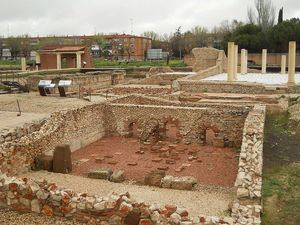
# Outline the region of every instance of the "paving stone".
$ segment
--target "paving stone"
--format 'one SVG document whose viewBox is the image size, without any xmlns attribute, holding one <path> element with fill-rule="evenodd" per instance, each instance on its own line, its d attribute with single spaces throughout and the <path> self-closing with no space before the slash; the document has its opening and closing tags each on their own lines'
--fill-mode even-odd
<svg viewBox="0 0 300 225">
<path fill-rule="evenodd" d="M 100 168 L 98 169 L 89 171 L 88 173 L 88 177 L 90 178 L 99 179 L 103 179 L 108 180 L 112 174 L 113 172 L 112 170 L 108 168 L 109 169 L 105 168 Z"/>
</svg>

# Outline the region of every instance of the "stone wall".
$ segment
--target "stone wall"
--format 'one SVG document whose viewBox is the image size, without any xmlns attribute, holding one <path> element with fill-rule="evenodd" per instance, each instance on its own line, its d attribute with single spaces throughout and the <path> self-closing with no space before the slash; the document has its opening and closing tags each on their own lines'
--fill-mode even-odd
<svg viewBox="0 0 300 225">
<path fill-rule="evenodd" d="M 30 132 L 24 133 L 24 128 L 19 128 L 15 131 L 20 131 L 22 135 L 16 133 L 16 138 L 11 139 L 6 139 L 0 146 L 0 171 L 9 175 L 19 174 L 29 170 L 35 158 L 42 153 L 52 152 L 58 144 L 69 144 L 72 150 L 76 150 L 99 139 L 105 135 L 105 122 L 103 105 L 94 105 L 92 106 L 86 106 L 82 108 L 58 112 L 53 113 L 49 119 L 31 125 L 30 127 L 34 127 L 38 128 Z"/>
<path fill-rule="evenodd" d="M 37 91 L 38 84 L 40 80 L 52 80 L 52 83 L 58 84 L 59 80 L 72 80 L 72 85 L 66 89 L 71 92 L 78 92 L 79 88 L 92 91 L 98 89 L 110 87 L 110 86 L 123 83 L 126 75 L 126 72 L 122 70 L 115 70 L 111 71 L 106 71 L 88 72 L 84 74 L 80 73 L 74 74 L 50 75 L 37 76 L 39 75 L 30 76 L 26 79 L 28 87 L 32 90 Z"/>
<path fill-rule="evenodd" d="M 286 53 L 268 53 L 267 56 L 267 64 L 271 66 L 272 65 L 282 66 L 281 65 L 281 57 L 282 55 L 286 55 L 287 63 L 288 61 L 288 54 Z M 260 53 L 248 53 L 248 60 L 253 61 L 255 64 L 260 65 L 262 64 L 262 54 Z M 296 66 L 300 66 L 300 53 L 296 54 Z M 239 59 L 240 61 L 240 56 Z"/>
<path fill-rule="evenodd" d="M 260 225 L 261 204 L 260 200 L 261 196 L 263 139 L 265 112 L 265 105 L 256 105 L 249 113 L 249 109 L 241 110 L 236 107 L 232 109 L 191 107 L 145 105 L 115 104 L 118 99 L 106 104 L 96 104 L 77 109 L 54 113 L 51 117 L 23 136 L 18 137 L 13 140 L 6 140 L 0 147 L 0 160 L 1 164 L 0 171 L 9 175 L 21 173 L 29 168 L 34 158 L 42 152 L 52 150 L 55 145 L 63 143 L 73 143 L 76 139 L 79 145 L 87 141 L 86 138 L 90 138 L 89 142 L 100 138 L 105 134 L 117 132 L 122 135 L 126 134 L 127 125 L 134 121 L 146 128 L 155 120 L 159 123 L 169 122 L 175 119 L 179 121 L 181 134 L 190 140 L 197 137 L 194 128 L 202 130 L 202 126 L 214 126 L 229 140 L 241 139 L 241 150 L 238 174 L 236 181 L 237 193 L 237 198 L 232 207 L 232 217 L 223 218 L 200 216 L 194 220 L 189 218 L 187 210 L 178 208 L 172 204 L 161 207 L 132 201 L 128 193 L 120 195 L 114 194 L 108 197 L 92 196 L 85 193 L 76 193 L 71 190 L 58 188 L 55 184 L 44 181 L 37 182 L 23 178 L 8 177 L 0 173 L 0 206 L 22 212 L 30 212 L 39 213 L 49 216 L 56 215 L 74 219 L 91 224 L 108 225 L 134 224 L 141 225 L 166 225 L 170 224 L 191 225 Z"/>
<path fill-rule="evenodd" d="M 179 208 L 174 205 L 166 205 L 163 207 L 156 205 L 149 205 L 142 202 L 137 203 L 130 199 L 129 193 L 125 193 L 120 195 L 114 194 L 107 197 L 91 196 L 86 193 L 77 193 L 69 189 L 60 189 L 53 183 L 49 183 L 45 180 L 40 182 L 29 180 L 26 178 L 19 179 L 14 177 L 8 177 L 5 175 L 0 175 L 0 206 L 21 212 L 30 212 L 42 214 L 48 216 L 59 216 L 69 218 L 73 218 L 84 223 L 99 225 L 120 225 L 124 224 L 137 225 L 166 225 L 170 224 L 191 225 L 201 224 L 228 225 L 232 225 L 232 218 L 226 217 L 208 217 L 200 215 L 194 221 L 190 218 L 187 210 L 183 208 Z"/>
<path fill-rule="evenodd" d="M 221 73 L 226 69 L 226 65 L 227 61 L 224 51 L 213 48 L 193 48 L 192 52 L 195 58 L 195 62 L 193 66 L 193 70 L 199 74 L 197 75 L 201 75 L 202 71 L 206 71 L 208 69 L 216 66 L 218 71 L 216 74 Z M 209 74 L 212 75 L 214 74 Z"/>
<path fill-rule="evenodd" d="M 115 86 L 112 88 L 105 90 L 105 93 L 108 93 L 118 95 L 138 94 L 150 95 L 155 96 L 165 94 L 171 94 L 172 92 L 172 90 L 170 86 L 166 86 L 140 85 L 122 85 L 120 86 Z"/>
<path fill-rule="evenodd" d="M 160 136 L 164 136 L 163 132 L 164 132 L 167 123 L 178 123 L 178 132 L 183 142 L 188 143 L 197 143 L 201 144 L 205 143 L 205 135 L 207 129 L 212 129 L 214 132 L 217 138 L 224 140 L 225 146 L 236 147 L 241 147 L 243 124 L 248 112 L 247 110 L 231 109 L 218 109 L 211 108 L 167 106 L 143 105 L 117 104 L 111 104 L 110 110 L 111 128 L 111 132 L 115 132 L 122 136 L 130 134 L 130 125 L 135 123 L 140 130 L 140 132 L 142 141 L 146 141 L 156 135 Z"/>
<path fill-rule="evenodd" d="M 276 87 L 272 86 L 269 87 L 262 84 L 251 83 L 243 82 L 238 82 L 216 81 L 196 81 L 190 80 L 182 79 L 173 82 L 173 89 L 177 91 L 183 91 L 195 93 L 201 93 L 205 92 L 210 93 L 228 93 L 251 94 L 273 94 L 296 93 L 300 93 L 300 85 L 290 86 L 292 87 L 284 86 L 280 86 Z"/>
<path fill-rule="evenodd" d="M 147 85 L 171 85 L 173 81 L 177 80 L 178 79 L 183 78 L 187 76 L 187 74 L 160 74 L 156 75 L 153 75 L 147 78 L 146 78 L 139 80 L 133 80 L 128 83 L 130 84 Z"/>
<path fill-rule="evenodd" d="M 236 224 L 250 224 L 257 225 L 261 224 L 261 220 L 260 215 L 262 211 L 261 203 L 262 189 L 262 179 L 263 157 L 263 150 L 264 128 L 266 107 L 262 105 L 256 105 L 253 110 L 249 113 L 244 126 L 243 139 L 239 161 L 239 166 L 237 178 L 235 184 L 237 188 L 237 201 L 233 204 L 232 215 Z"/>
</svg>

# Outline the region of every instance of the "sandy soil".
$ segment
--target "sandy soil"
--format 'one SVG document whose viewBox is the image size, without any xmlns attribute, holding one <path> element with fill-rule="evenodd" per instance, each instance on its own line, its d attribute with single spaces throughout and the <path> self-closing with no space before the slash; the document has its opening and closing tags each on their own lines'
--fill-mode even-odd
<svg viewBox="0 0 300 225">
<path fill-rule="evenodd" d="M 5 209 L 0 209 L 0 224 L 3 225 L 82 225 L 84 224 L 73 220 L 68 220 L 64 218 L 58 217 L 47 217 L 45 216 L 32 213 L 19 213 L 11 211 L 9 211 Z"/>
<path fill-rule="evenodd" d="M 233 187 L 236 178 L 238 165 L 238 159 L 235 152 L 228 148 L 218 148 L 210 146 L 190 145 L 177 144 L 175 149 L 167 151 L 167 156 L 161 156 L 161 153 L 157 153 L 151 152 L 150 148 L 140 144 L 137 139 L 133 138 L 109 137 L 100 140 L 72 153 L 72 161 L 77 162 L 73 167 L 73 175 L 85 175 L 89 170 L 100 168 L 124 169 L 126 178 L 142 182 L 146 173 L 153 170 L 160 169 L 165 170 L 167 166 L 166 174 L 176 176 L 192 176 L 196 178 L 200 184 L 204 184 Z M 177 153 L 178 158 L 172 162 L 175 164 L 169 164 L 165 161 L 172 159 L 171 153 Z M 140 146 L 147 147 L 143 155 L 135 153 L 140 150 Z M 163 142 L 163 147 L 168 149 L 172 142 Z M 186 165 L 182 172 L 174 171 L 182 165 Z M 95 158 L 105 159 L 100 163 L 96 163 Z M 131 166 L 127 163 L 137 163 L 137 166 Z M 184 152 L 178 154 L 177 151 L 185 149 Z M 192 156 L 196 158 L 192 160 L 187 159 Z M 155 162 L 151 160 L 162 160 L 159 162 Z"/>
<path fill-rule="evenodd" d="M 20 127 L 24 125 L 25 123 L 29 123 L 46 118 L 51 114 L 43 113 L 26 113 L 22 112 L 20 116 L 16 116 L 19 114 L 16 112 L 14 112 L 0 111 L 0 130 L 5 129 L 12 129 L 16 127 Z"/>
<path fill-rule="evenodd" d="M 113 192 L 120 194 L 122 193 L 129 192 L 133 200 L 150 204 L 158 204 L 163 205 L 168 204 L 175 204 L 179 207 L 187 208 L 191 217 L 195 218 L 200 215 L 224 215 L 229 203 L 234 199 L 234 193 L 232 188 L 199 187 L 198 190 L 192 191 L 185 191 L 166 189 L 144 186 L 139 186 L 127 183 L 117 184 L 102 180 L 93 179 L 77 176 L 50 173 L 45 171 L 40 171 L 38 172 L 31 172 L 23 175 L 34 179 L 45 179 L 51 182 L 55 182 L 59 187 L 70 188 L 77 192 L 85 192 L 94 195 L 107 196 Z"/>
<path fill-rule="evenodd" d="M 5 111 L 18 112 L 17 101 L 18 100 L 20 104 L 21 112 L 46 113 L 51 113 L 55 111 L 63 110 L 73 108 L 84 106 L 96 102 L 105 101 L 105 98 L 97 96 L 92 96 L 92 103 L 81 99 L 75 98 L 64 98 L 52 96 L 42 97 L 36 92 L 30 92 L 32 93 L 16 94 L 10 94 L 0 95 L 0 111 Z"/>
<path fill-rule="evenodd" d="M 92 96 L 92 101 L 90 102 L 85 100 L 74 98 L 64 98 L 52 96 L 50 97 L 42 97 L 36 92 L 30 92 L 32 93 L 16 94 L 6 94 L 0 95 L 0 130 L 5 129 L 9 129 L 22 126 L 26 123 L 28 123 L 48 117 L 52 112 L 63 110 L 80 107 L 97 102 L 105 101 L 106 99 L 102 97 L 98 96 Z M 19 111 L 17 103 L 18 99 L 21 111 L 21 116 L 17 116 Z"/>
</svg>

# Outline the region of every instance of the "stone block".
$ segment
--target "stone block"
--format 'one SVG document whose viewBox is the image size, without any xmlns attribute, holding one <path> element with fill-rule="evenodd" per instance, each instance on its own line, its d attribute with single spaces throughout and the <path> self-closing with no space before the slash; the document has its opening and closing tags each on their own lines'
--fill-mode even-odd
<svg viewBox="0 0 300 225">
<path fill-rule="evenodd" d="M 164 188 L 171 188 L 172 183 L 174 178 L 173 176 L 165 176 L 161 181 L 161 186 Z"/>
<path fill-rule="evenodd" d="M 197 184 L 197 180 L 196 179 L 192 177 L 187 176 L 185 177 L 175 177 L 173 180 L 172 185 L 172 189 L 185 190 L 192 190 L 193 187 Z"/>
<path fill-rule="evenodd" d="M 94 170 L 88 172 L 88 176 L 89 178 L 100 179 L 109 180 L 111 176 L 113 173 L 113 171 L 112 170 L 108 168 L 109 169 L 105 168 L 102 168 Z"/>
<path fill-rule="evenodd" d="M 53 156 L 53 172 L 60 173 L 68 173 L 72 172 L 72 168 L 71 153 L 70 146 L 68 145 L 60 145 L 55 148 Z"/>
<path fill-rule="evenodd" d="M 214 138 L 212 142 L 213 142 L 213 146 L 215 147 L 222 148 L 225 146 L 224 138 L 219 137 L 215 137 L 217 138 Z"/>
<path fill-rule="evenodd" d="M 165 171 L 153 170 L 155 171 L 152 171 L 146 174 L 144 180 L 145 185 L 154 186 L 160 186 L 161 184 L 161 179 L 165 177 L 166 173 Z"/>
<path fill-rule="evenodd" d="M 54 171 L 53 170 L 53 156 L 50 156 L 42 155 L 40 156 L 39 156 L 35 159 L 34 166 L 33 170 L 46 170 L 50 172 Z"/>
<path fill-rule="evenodd" d="M 120 170 L 115 170 L 117 171 L 114 171 L 110 177 L 110 181 L 117 183 L 120 183 L 126 180 L 125 179 L 124 171 Z"/>
</svg>

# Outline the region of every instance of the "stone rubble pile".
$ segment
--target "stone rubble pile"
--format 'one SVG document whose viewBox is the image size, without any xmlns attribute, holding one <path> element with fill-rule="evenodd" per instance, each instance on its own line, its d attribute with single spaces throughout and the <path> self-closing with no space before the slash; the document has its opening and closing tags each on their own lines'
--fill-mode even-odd
<svg viewBox="0 0 300 225">
<path fill-rule="evenodd" d="M 263 154 L 263 144 L 264 130 L 265 110 L 265 106 L 255 106 L 252 112 L 250 112 L 245 122 L 243 137 L 243 143 L 241 149 L 238 174 L 235 185 L 238 189 L 237 190 L 237 198 L 261 198 L 262 178 Z"/>
<path fill-rule="evenodd" d="M 158 205 L 148 205 L 144 203 L 133 202 L 128 193 L 119 195 L 114 193 L 108 197 L 90 196 L 85 193 L 76 193 L 69 189 L 61 189 L 57 187 L 55 183 L 49 183 L 45 180 L 41 181 L 35 181 L 24 178 L 7 177 L 3 173 L 0 177 L 0 206 L 21 212 L 32 212 L 49 216 L 59 216 L 77 220 L 86 223 L 98 225 L 119 225 L 123 224 L 142 225 L 219 225 L 232 225 L 234 221 L 230 218 L 223 218 L 199 216 L 199 218 L 191 219 L 186 209 L 180 208 L 174 205 L 166 205 L 162 207 Z"/>
<path fill-rule="evenodd" d="M 238 173 L 235 185 L 237 188 L 237 201 L 233 204 L 232 211 L 232 217 L 234 220 L 234 224 L 241 225 L 261 225 L 261 214 L 262 210 L 261 203 L 262 179 L 263 153 L 263 147 L 264 127 L 266 107 L 262 105 L 255 105 L 254 109 L 249 114 L 245 122 L 240 156 Z"/>
</svg>

